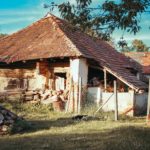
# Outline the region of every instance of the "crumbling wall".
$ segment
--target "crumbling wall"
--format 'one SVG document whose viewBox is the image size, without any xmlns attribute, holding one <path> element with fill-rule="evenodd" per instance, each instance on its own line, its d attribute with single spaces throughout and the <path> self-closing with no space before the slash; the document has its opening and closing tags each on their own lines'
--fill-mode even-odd
<svg viewBox="0 0 150 150">
<path fill-rule="evenodd" d="M 60 62 L 55 61 L 51 62 L 47 60 L 41 60 L 39 61 L 34 61 L 20 62 L 9 64 L 0 64 L 0 82 L 1 86 L 0 88 L 0 92 L 2 92 L 6 90 L 23 89 L 31 90 L 47 88 L 55 90 L 55 73 L 60 73 L 64 72 L 68 75 L 67 73 L 69 69 L 69 61 L 64 63 L 63 60 L 59 60 Z"/>
<path fill-rule="evenodd" d="M 135 94 L 135 101 L 134 105 L 135 109 L 135 115 L 145 115 L 147 110 L 147 105 L 148 97 L 148 93 L 142 93 L 140 94 Z"/>
<path fill-rule="evenodd" d="M 35 74 L 35 71 L 34 70 L 26 69 L 2 69 L 4 68 L 0 69 L 0 92 L 2 92 L 6 90 L 11 90 L 18 89 L 23 88 L 21 89 L 27 88 L 27 87 L 29 83 L 30 79 L 34 78 Z"/>
</svg>

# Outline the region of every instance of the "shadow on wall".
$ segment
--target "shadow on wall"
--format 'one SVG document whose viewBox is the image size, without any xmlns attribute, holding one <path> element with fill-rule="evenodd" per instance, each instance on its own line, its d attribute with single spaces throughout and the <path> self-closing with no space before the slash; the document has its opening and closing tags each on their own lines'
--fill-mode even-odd
<svg viewBox="0 0 150 150">
<path fill-rule="evenodd" d="M 8 79 L 8 83 L 7 86 L 3 89 L 6 90 L 11 90 L 19 88 L 24 88 L 24 80 L 22 79 L 10 79 L 9 81 Z"/>
<path fill-rule="evenodd" d="M 147 109 L 148 94 L 149 93 L 145 93 L 141 94 L 136 94 L 135 97 L 135 105 L 134 103 L 135 107 L 134 105 L 135 109 L 135 116 L 144 115 L 146 115 Z"/>
<path fill-rule="evenodd" d="M 150 141 L 149 143 L 150 135 L 150 129 L 147 128 L 135 127 L 130 126 L 130 127 L 115 128 L 111 130 L 103 130 L 92 132 L 92 131 L 88 133 L 62 133 L 56 134 L 49 131 L 42 134 L 38 133 L 34 135 L 29 134 L 29 135 L 18 137 L 8 137 L 10 138 L 5 137 L 0 139 L 0 144 L 1 150 L 7 150 L 11 149 L 12 150 L 19 149 L 23 150 L 30 149 L 38 149 L 43 150 L 47 149 L 56 150 L 68 150 L 72 149 L 72 150 L 76 149 L 85 150 L 124 150 L 122 149 L 131 150 L 149 150 L 150 148 Z"/>
</svg>

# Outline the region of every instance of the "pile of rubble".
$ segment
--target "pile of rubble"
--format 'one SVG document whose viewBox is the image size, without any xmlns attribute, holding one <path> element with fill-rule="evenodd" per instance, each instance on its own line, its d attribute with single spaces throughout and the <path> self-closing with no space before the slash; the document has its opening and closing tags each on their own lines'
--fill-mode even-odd
<svg viewBox="0 0 150 150">
<path fill-rule="evenodd" d="M 0 134 L 2 134 L 7 133 L 11 126 L 14 124 L 16 120 L 20 119 L 17 115 L 8 110 L 1 106 L 0 107 Z"/>
</svg>

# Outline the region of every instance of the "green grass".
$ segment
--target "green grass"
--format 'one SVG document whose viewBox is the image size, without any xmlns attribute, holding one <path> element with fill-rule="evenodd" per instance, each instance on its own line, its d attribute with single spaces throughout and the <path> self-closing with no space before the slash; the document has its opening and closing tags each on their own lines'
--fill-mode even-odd
<svg viewBox="0 0 150 150">
<path fill-rule="evenodd" d="M 145 118 L 131 118 L 123 116 L 120 116 L 120 120 L 117 122 L 113 122 L 113 113 L 103 113 L 101 112 L 97 114 L 98 118 L 94 120 L 80 121 L 75 121 L 71 119 L 72 114 L 59 113 L 53 112 L 50 106 L 43 106 L 39 104 L 35 105 L 31 104 L 24 104 L 17 102 L 13 102 L 9 103 L 3 103 L 4 106 L 21 116 L 22 116 L 31 124 L 33 128 L 25 131 L 21 133 L 11 135 L 7 135 L 0 137 L 0 150 L 61 150 L 121 150 L 125 149 L 128 150 L 150 150 L 150 128 L 145 123 Z M 93 115 L 94 111 L 91 108 L 88 112 L 86 108 L 83 113 L 84 114 Z"/>
</svg>

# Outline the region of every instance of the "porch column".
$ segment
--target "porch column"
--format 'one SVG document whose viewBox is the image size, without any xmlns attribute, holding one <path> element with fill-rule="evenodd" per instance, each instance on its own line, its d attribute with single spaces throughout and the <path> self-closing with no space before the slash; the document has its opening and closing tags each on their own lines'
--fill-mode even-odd
<svg viewBox="0 0 150 150">
<path fill-rule="evenodd" d="M 107 85 L 107 74 L 106 69 L 102 70 L 104 71 L 104 90 L 106 93 Z"/>
<path fill-rule="evenodd" d="M 82 98 L 81 102 L 83 105 L 83 101 L 85 97 L 85 93 L 87 88 L 88 72 L 88 68 L 87 61 L 85 58 L 73 58 L 75 59 L 70 59 L 70 73 L 72 82 L 70 83 L 72 83 L 71 88 L 71 93 L 69 110 L 76 112 L 78 111 L 78 107 L 79 93 L 79 78 L 83 79 L 82 80 Z"/>
</svg>

